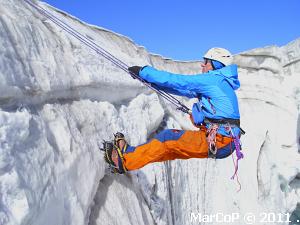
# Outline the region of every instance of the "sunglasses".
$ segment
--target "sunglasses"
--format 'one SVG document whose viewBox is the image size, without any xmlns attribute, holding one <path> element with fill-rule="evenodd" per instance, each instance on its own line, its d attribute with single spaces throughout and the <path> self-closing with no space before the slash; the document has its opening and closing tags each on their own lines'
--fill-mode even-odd
<svg viewBox="0 0 300 225">
<path fill-rule="evenodd" d="M 211 63 L 211 60 L 206 58 L 204 58 L 203 64 L 206 65 L 208 64 L 206 63 Z"/>
</svg>

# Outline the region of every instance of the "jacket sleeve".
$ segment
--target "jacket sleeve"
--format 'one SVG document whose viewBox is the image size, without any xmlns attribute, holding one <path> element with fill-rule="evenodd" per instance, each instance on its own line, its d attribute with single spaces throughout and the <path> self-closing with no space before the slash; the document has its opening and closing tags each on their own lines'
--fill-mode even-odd
<svg viewBox="0 0 300 225">
<path fill-rule="evenodd" d="M 193 75 L 187 75 L 175 74 L 163 71 L 157 70 L 154 67 L 146 66 L 140 71 L 139 75 L 148 82 L 156 84 L 157 86 L 165 89 L 171 91 L 176 94 L 188 97 L 196 97 L 199 93 L 208 97 L 212 95 L 215 91 L 217 84 L 220 80 L 220 76 L 213 76 L 208 73 Z"/>
<path fill-rule="evenodd" d="M 195 93 L 188 90 L 182 90 L 163 87 L 156 84 L 155 86 L 160 90 L 164 91 L 164 92 L 176 95 L 183 96 L 190 98 L 193 98 L 198 97 Z"/>
</svg>

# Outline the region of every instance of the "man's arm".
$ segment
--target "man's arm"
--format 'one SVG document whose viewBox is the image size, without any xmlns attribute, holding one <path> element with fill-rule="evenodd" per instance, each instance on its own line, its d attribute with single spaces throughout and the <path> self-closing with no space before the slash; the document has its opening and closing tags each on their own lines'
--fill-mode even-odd
<svg viewBox="0 0 300 225">
<path fill-rule="evenodd" d="M 169 92 L 179 95 L 190 97 L 196 97 L 198 93 L 209 96 L 215 90 L 217 83 L 220 79 L 218 76 L 211 75 L 207 73 L 203 74 L 191 75 L 187 75 L 175 74 L 164 71 L 161 71 L 149 66 L 145 66 L 139 73 L 139 76 L 144 79 L 148 82 L 153 83 L 159 87 L 160 89 L 164 89 Z"/>
</svg>

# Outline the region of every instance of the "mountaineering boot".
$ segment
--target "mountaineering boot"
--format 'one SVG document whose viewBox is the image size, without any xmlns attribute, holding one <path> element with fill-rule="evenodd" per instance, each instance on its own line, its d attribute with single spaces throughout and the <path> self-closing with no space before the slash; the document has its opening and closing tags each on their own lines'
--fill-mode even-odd
<svg viewBox="0 0 300 225">
<path fill-rule="evenodd" d="M 126 149 L 127 145 L 127 144 L 125 140 L 124 134 L 120 132 L 116 132 L 118 133 L 114 134 L 114 145 L 118 148 L 124 153 Z"/>
<path fill-rule="evenodd" d="M 123 153 L 126 150 L 127 144 L 122 133 L 118 132 L 119 133 L 114 134 L 114 138 L 113 142 L 107 141 L 103 141 L 103 146 L 100 150 L 104 151 L 104 157 L 105 161 L 109 164 L 111 171 L 111 172 L 116 173 L 122 174 L 126 172 L 127 171 L 124 165 L 123 164 L 124 160 Z"/>
<path fill-rule="evenodd" d="M 115 152 L 113 142 L 107 141 L 103 141 L 103 148 L 100 148 L 100 150 L 104 151 L 104 160 L 108 163 L 111 170 L 111 172 L 115 173 L 119 173 L 118 166 L 118 156 L 116 154 L 116 150 Z"/>
</svg>

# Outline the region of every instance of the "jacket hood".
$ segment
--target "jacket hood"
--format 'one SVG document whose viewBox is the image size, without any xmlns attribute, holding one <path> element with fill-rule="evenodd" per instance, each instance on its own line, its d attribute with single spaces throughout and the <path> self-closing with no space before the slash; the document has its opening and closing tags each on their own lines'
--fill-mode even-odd
<svg viewBox="0 0 300 225">
<path fill-rule="evenodd" d="M 219 75 L 223 76 L 232 87 L 235 91 L 236 90 L 240 87 L 240 81 L 238 79 L 238 75 L 237 66 L 236 64 L 232 64 L 232 65 L 227 66 L 217 70 L 209 71 L 208 73 L 212 74 Z"/>
</svg>

